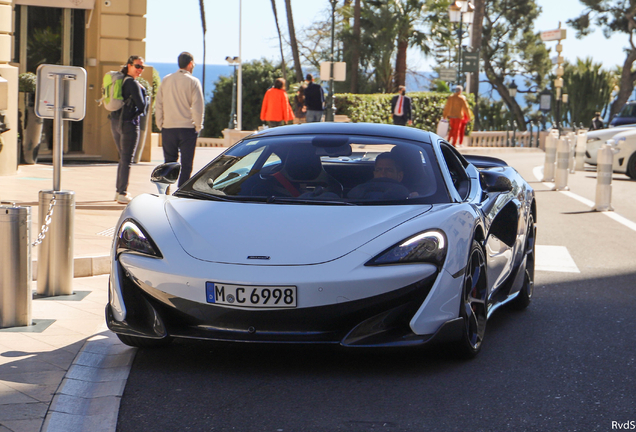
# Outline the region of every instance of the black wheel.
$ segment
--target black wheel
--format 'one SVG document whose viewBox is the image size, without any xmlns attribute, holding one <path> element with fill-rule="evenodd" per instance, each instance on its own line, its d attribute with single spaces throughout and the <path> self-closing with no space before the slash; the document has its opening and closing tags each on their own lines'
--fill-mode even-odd
<svg viewBox="0 0 636 432">
<path fill-rule="evenodd" d="M 132 347 L 143 348 L 157 348 L 169 345 L 172 341 L 172 337 L 168 337 L 161 339 L 153 339 L 134 336 L 120 334 L 116 334 L 119 339 L 125 344 Z"/>
<path fill-rule="evenodd" d="M 636 180 L 636 153 L 633 153 L 629 159 L 627 167 L 626 173 L 631 179 Z"/>
<path fill-rule="evenodd" d="M 525 260 L 525 275 L 524 284 L 518 295 L 510 304 L 513 309 L 520 310 L 526 309 L 532 300 L 534 285 L 535 255 L 535 248 L 536 228 L 532 216 L 530 216 L 528 224 L 526 239 L 524 248 Z"/>
<path fill-rule="evenodd" d="M 481 247 L 477 241 L 473 241 L 465 272 L 461 305 L 460 306 L 460 316 L 464 321 L 463 333 L 461 339 L 456 342 L 455 350 L 459 358 L 469 359 L 475 357 L 481 349 L 486 327 L 487 315 L 487 290 L 485 256 Z"/>
</svg>

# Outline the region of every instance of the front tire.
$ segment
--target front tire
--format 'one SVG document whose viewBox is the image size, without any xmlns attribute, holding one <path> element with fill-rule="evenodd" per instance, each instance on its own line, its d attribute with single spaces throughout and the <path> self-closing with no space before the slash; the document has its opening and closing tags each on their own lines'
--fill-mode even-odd
<svg viewBox="0 0 636 432">
<path fill-rule="evenodd" d="M 454 344 L 455 351 L 458 357 L 462 359 L 470 359 L 475 357 L 480 352 L 485 333 L 487 317 L 487 292 L 486 269 L 485 258 L 484 253 L 480 245 L 477 241 L 473 240 L 473 242 L 466 267 L 459 315 L 463 318 L 464 324 L 461 339 Z"/>
<path fill-rule="evenodd" d="M 513 309 L 522 310 L 528 307 L 532 299 L 534 286 L 535 254 L 535 249 L 536 227 L 535 227 L 533 218 L 531 215 L 529 219 L 524 249 L 525 259 L 526 260 L 524 284 L 516 298 L 511 301 L 510 305 Z"/>
<path fill-rule="evenodd" d="M 120 341 L 127 345 L 132 347 L 143 348 L 156 348 L 163 347 L 168 345 L 172 342 L 172 338 L 168 337 L 160 339 L 153 339 L 127 335 L 121 334 L 116 334 Z"/>
<path fill-rule="evenodd" d="M 627 167 L 626 173 L 632 180 L 636 180 L 636 153 L 633 153 L 629 159 Z"/>
</svg>

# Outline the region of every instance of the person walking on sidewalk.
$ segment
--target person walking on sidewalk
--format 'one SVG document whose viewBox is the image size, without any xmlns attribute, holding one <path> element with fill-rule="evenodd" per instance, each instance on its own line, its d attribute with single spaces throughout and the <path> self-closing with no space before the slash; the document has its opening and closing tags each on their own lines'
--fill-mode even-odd
<svg viewBox="0 0 636 432">
<path fill-rule="evenodd" d="M 267 90 L 264 97 L 260 116 L 261 120 L 267 122 L 268 127 L 274 127 L 283 125 L 295 118 L 285 89 L 285 80 L 281 78 L 276 79 L 273 87 Z"/>
<path fill-rule="evenodd" d="M 204 99 L 200 81 L 192 75 L 195 64 L 192 54 L 183 51 L 178 58 L 179 71 L 166 76 L 158 90 L 155 105 L 155 115 L 156 123 L 162 134 L 162 144 L 165 162 L 176 162 L 181 154 L 181 171 L 178 183 L 179 188 L 190 178 L 193 167 L 193 162 L 198 135 L 202 128 L 204 117 Z"/>
<path fill-rule="evenodd" d="M 396 125 L 403 125 L 412 124 L 411 115 L 412 117 L 412 101 L 410 97 L 405 96 L 406 90 L 406 86 L 398 86 L 398 94 L 393 97 L 391 101 L 391 111 L 393 115 L 393 123 Z"/>
<path fill-rule="evenodd" d="M 119 155 L 119 162 L 117 170 L 116 189 L 115 201 L 121 204 L 128 204 L 133 197 L 127 192 L 131 167 L 140 136 L 140 117 L 147 114 L 149 102 L 144 87 L 135 79 L 142 75 L 144 68 L 144 59 L 139 56 L 131 56 L 122 68 L 121 72 L 125 75 L 122 87 L 122 96 L 124 101 L 124 106 L 118 110 L 110 113 L 111 130 Z"/>
<path fill-rule="evenodd" d="M 324 93 L 322 87 L 314 82 L 312 74 L 307 74 L 306 77 L 308 84 L 305 90 L 305 106 L 307 107 L 306 116 L 306 122 L 308 123 L 321 121 L 323 115 L 324 105 Z"/>
<path fill-rule="evenodd" d="M 460 144 L 463 139 L 460 139 L 464 132 L 462 126 L 467 119 L 469 120 L 473 118 L 473 115 L 466 99 L 462 94 L 463 87 L 460 85 L 456 85 L 454 94 L 449 97 L 446 103 L 443 113 L 443 118 L 449 118 L 449 128 L 450 126 L 448 141 L 454 146 Z"/>
</svg>

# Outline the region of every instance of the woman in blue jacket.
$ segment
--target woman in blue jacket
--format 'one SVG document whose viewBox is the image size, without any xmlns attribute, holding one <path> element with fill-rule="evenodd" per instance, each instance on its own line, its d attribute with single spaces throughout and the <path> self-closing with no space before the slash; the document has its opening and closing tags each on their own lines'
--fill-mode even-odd
<svg viewBox="0 0 636 432">
<path fill-rule="evenodd" d="M 125 75 L 122 87 L 122 96 L 125 103 L 121 109 L 110 113 L 111 129 L 120 158 L 117 173 L 115 200 L 121 204 L 126 204 L 131 201 L 132 197 L 127 191 L 129 181 L 130 169 L 140 137 L 140 117 L 147 114 L 148 108 L 148 100 L 145 88 L 135 79 L 143 74 L 144 66 L 144 59 L 139 56 L 131 56 L 121 70 Z"/>
</svg>

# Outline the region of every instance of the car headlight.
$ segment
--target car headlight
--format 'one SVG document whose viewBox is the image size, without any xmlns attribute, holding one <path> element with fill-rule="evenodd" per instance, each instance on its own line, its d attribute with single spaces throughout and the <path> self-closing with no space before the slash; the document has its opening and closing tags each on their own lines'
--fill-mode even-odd
<svg viewBox="0 0 636 432">
<path fill-rule="evenodd" d="M 122 224 L 117 235 L 117 255 L 123 252 L 132 253 L 160 258 L 164 258 L 153 241 L 141 227 L 132 219 L 127 219 Z"/>
<path fill-rule="evenodd" d="M 424 232 L 409 238 L 397 244 L 386 250 L 368 262 L 366 265 L 371 266 L 394 264 L 416 263 L 421 262 L 430 263 L 440 267 L 443 263 L 446 255 L 447 247 L 447 242 L 444 233 L 436 230 Z"/>
<path fill-rule="evenodd" d="M 598 137 L 592 137 L 594 138 L 589 138 L 587 139 L 587 143 L 591 143 L 596 141 L 600 141 L 601 139 Z"/>
</svg>

